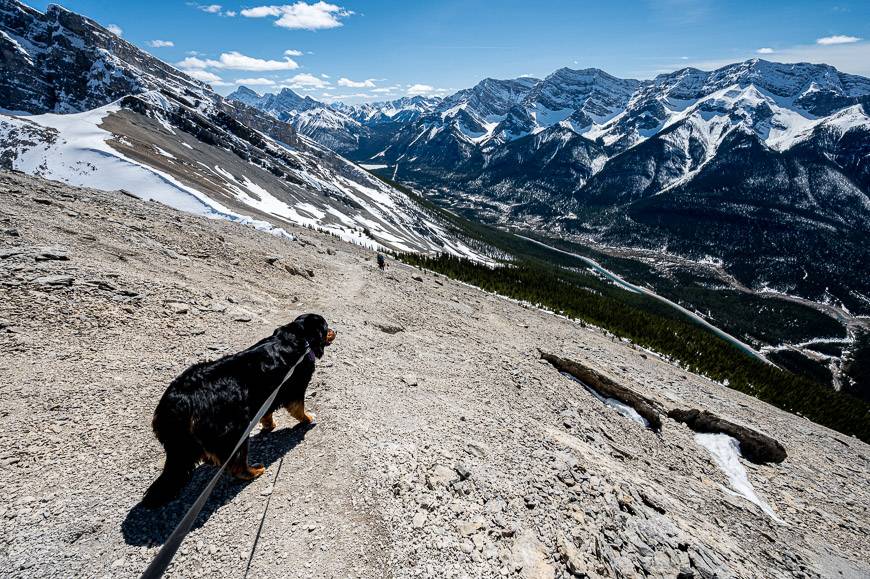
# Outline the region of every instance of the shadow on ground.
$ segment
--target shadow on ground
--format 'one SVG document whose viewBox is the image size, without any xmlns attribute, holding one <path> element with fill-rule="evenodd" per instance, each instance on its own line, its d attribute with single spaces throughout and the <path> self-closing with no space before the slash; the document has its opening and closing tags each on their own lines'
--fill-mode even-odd
<svg viewBox="0 0 870 579">
<path fill-rule="evenodd" d="M 138 503 L 130 510 L 121 526 L 122 533 L 127 544 L 140 546 L 144 545 L 151 546 L 163 544 L 198 496 L 209 480 L 214 474 L 216 467 L 201 464 L 194 472 L 191 481 L 177 498 L 160 509 L 148 510 Z M 315 425 L 299 424 L 294 427 L 282 429 L 268 433 L 259 433 L 251 437 L 249 455 L 251 464 L 262 463 L 268 468 L 302 441 L 307 433 Z M 229 502 L 247 487 L 249 483 L 238 481 L 225 474 L 223 478 L 217 485 L 193 525 L 193 529 L 199 528 L 221 507 Z M 269 476 L 268 469 L 265 476 Z"/>
</svg>

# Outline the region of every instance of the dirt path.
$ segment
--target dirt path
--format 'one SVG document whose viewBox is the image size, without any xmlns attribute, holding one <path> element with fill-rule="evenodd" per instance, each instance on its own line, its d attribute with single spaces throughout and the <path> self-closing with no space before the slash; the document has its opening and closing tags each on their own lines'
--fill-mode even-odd
<svg viewBox="0 0 870 579">
<path fill-rule="evenodd" d="M 0 505 L 0 575 L 11 577 L 126 577 L 139 575 L 213 470 L 202 465 L 180 500 L 153 514 L 141 510 L 136 503 L 160 469 L 163 455 L 148 426 L 155 405 L 168 382 L 191 363 L 244 348 L 301 312 L 317 311 L 326 315 L 339 336 L 318 367 L 307 403 L 319 420 L 305 431 L 281 414 L 275 433 L 253 436 L 251 456 L 269 467 L 263 477 L 246 485 L 222 481 L 169 571 L 172 577 L 240 577 L 268 497 L 272 498 L 250 577 L 652 577 L 855 576 L 870 574 L 866 553 L 870 552 L 870 447 L 691 374 L 597 331 L 398 264 L 378 272 L 370 253 L 302 229 L 294 242 L 225 222 L 200 219 L 122 195 L 71 189 L 16 175 L 0 174 Z M 779 466 L 745 465 L 755 489 L 788 524 L 777 525 L 755 506 L 726 492 L 727 480 L 684 426 L 666 420 L 660 436 L 626 419 L 535 358 L 538 347 L 586 362 L 666 406 L 701 407 L 765 431 L 784 443 L 790 457 Z M 285 266 L 314 274 L 294 275 Z"/>
</svg>

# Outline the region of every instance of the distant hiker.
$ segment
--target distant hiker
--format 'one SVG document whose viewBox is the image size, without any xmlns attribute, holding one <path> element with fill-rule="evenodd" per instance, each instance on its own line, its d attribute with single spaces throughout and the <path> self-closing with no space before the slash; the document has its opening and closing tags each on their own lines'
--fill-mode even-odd
<svg viewBox="0 0 870 579">
<path fill-rule="evenodd" d="M 378 252 L 377 257 L 377 264 L 380 270 L 384 271 L 385 269 L 386 264 L 384 255 Z"/>
</svg>

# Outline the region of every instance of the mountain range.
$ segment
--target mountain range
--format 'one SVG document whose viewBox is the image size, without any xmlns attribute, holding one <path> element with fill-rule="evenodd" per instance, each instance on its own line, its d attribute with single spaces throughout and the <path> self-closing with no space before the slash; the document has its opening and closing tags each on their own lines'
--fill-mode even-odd
<svg viewBox="0 0 870 579">
<path fill-rule="evenodd" d="M 320 229 L 359 244 L 402 251 L 446 251 L 472 257 L 475 253 L 451 235 L 445 223 L 425 210 L 403 193 L 363 170 L 258 108 L 222 98 L 208 86 L 142 51 L 88 18 L 51 4 L 44 13 L 15 1 L 0 3 L 0 168 L 17 170 L 77 185 L 109 190 L 123 189 L 142 198 L 157 200 L 183 210 L 244 222 L 282 235 L 282 225 L 290 223 Z"/>
<path fill-rule="evenodd" d="M 866 241 L 870 232 L 870 79 L 841 72 L 825 64 L 784 64 L 755 59 L 709 71 L 687 68 L 642 81 L 618 78 L 598 69 L 560 69 L 545 78 L 488 79 L 443 99 L 419 100 L 412 109 L 391 102 L 364 106 L 373 116 L 360 115 L 361 108 L 290 97 L 291 91 L 246 100 L 244 87 L 228 96 L 269 112 L 261 103 L 304 101 L 306 108 L 280 112 L 301 132 L 358 162 L 379 167 L 384 174 L 427 191 L 449 206 L 498 223 L 531 227 L 622 250 L 653 250 L 720 265 L 741 282 L 757 290 L 785 292 L 840 305 L 857 312 L 870 312 L 870 254 Z M 382 110 L 399 111 L 383 122 Z"/>
</svg>

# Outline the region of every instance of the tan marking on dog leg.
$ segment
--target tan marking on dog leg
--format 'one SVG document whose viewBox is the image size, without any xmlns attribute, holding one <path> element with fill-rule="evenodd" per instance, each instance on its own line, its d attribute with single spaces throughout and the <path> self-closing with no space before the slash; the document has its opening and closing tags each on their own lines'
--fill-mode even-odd
<svg viewBox="0 0 870 579">
<path fill-rule="evenodd" d="M 313 423 L 314 418 L 310 413 L 305 412 L 304 401 L 294 401 L 287 404 L 285 407 L 289 414 L 304 424 Z"/>
<path fill-rule="evenodd" d="M 201 460 L 206 463 L 215 466 L 221 466 L 220 458 L 216 455 L 207 451 L 204 451 Z"/>
<path fill-rule="evenodd" d="M 276 424 L 273 417 L 273 413 L 269 412 L 263 416 L 263 417 L 260 421 L 262 431 L 267 432 L 274 430 L 276 428 Z"/>
<path fill-rule="evenodd" d="M 238 480 L 247 481 L 257 478 L 265 472 L 265 468 L 261 463 L 253 466 L 248 464 L 248 445 L 246 444 L 241 447 L 236 455 L 232 460 L 229 470 L 232 476 Z"/>
</svg>

